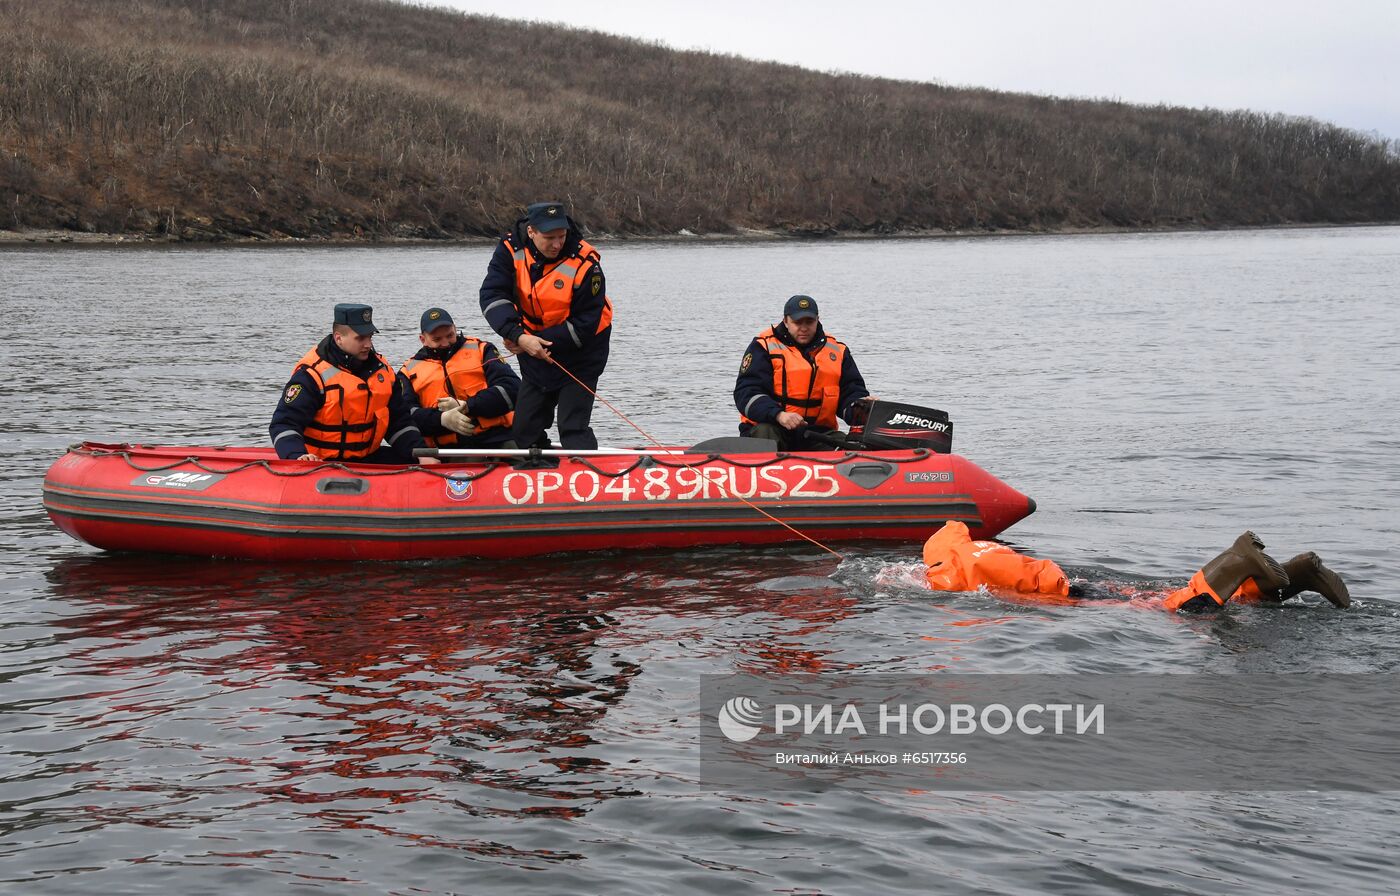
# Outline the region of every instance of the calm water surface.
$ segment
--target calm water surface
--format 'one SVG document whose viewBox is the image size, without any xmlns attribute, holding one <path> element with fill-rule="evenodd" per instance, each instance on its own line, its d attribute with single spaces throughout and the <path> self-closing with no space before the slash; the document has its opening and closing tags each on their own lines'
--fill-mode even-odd
<svg viewBox="0 0 1400 896">
<path fill-rule="evenodd" d="M 745 345 L 796 291 L 818 298 L 828 330 L 848 342 L 875 393 L 951 412 L 957 450 L 1037 499 L 1040 510 L 1004 537 L 1079 576 L 1151 591 L 1176 585 L 1247 527 L 1283 557 L 1314 548 L 1350 582 L 1355 606 L 1233 607 L 1216 618 L 1183 619 L 1113 601 L 1053 608 L 923 590 L 917 545 L 845 546 L 841 563 L 805 547 L 576 556 L 507 563 L 273 565 L 99 554 L 54 530 L 39 504 L 42 474 L 68 443 L 82 439 L 257 444 L 292 363 L 322 334 L 334 301 L 374 303 L 381 351 L 397 363 L 415 350 L 418 314 L 437 303 L 482 336 L 475 296 L 491 247 L 241 250 L 20 248 L 0 251 L 0 294 L 6 323 L 0 577 L 0 885 L 13 892 L 609 892 L 954 893 L 1391 892 L 1400 798 L 1352 793 L 723 793 L 698 782 L 698 675 L 710 672 L 1358 672 L 1395 670 L 1400 633 L 1400 410 L 1400 227 L 1207 234 L 752 244 L 601 245 L 618 319 L 602 393 L 660 440 L 686 442 L 733 432 L 732 382 Z M 594 421 L 603 443 L 633 444 L 635 433 L 600 407 Z"/>
</svg>

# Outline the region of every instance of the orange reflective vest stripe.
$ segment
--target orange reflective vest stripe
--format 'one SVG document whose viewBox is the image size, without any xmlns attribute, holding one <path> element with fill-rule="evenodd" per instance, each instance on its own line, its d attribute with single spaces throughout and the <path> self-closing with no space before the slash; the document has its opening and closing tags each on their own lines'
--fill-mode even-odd
<svg viewBox="0 0 1400 896">
<path fill-rule="evenodd" d="M 375 354 L 383 366 L 366 380 L 326 362 L 313 348 L 298 363 L 292 372 L 307 371 L 323 393 L 325 399 L 315 417 L 302 434 L 308 452 L 326 460 L 350 459 L 369 455 L 379 447 L 388 431 L 389 421 L 388 405 L 395 385 L 393 373 L 382 356 Z"/>
<path fill-rule="evenodd" d="M 583 283 L 589 269 L 601 259 L 599 254 L 587 241 L 580 241 L 577 254 L 562 258 L 555 262 L 546 264 L 538 281 L 531 283 L 529 254 L 525 249 L 515 247 L 508 238 L 505 245 L 512 251 L 516 276 L 516 289 L 523 326 L 531 333 L 537 333 L 549 327 L 565 323 L 570 315 L 574 290 Z M 598 327 L 593 335 L 600 333 L 610 325 L 613 312 L 611 301 L 604 295 L 604 308 Z"/>
<path fill-rule="evenodd" d="M 417 395 L 420 407 L 433 408 L 441 397 L 453 397 L 464 401 L 489 387 L 484 368 L 487 342 L 471 337 L 464 337 L 466 343 L 445 362 L 432 359 L 413 358 L 405 362 L 400 372 L 409 379 Z M 477 418 L 475 432 L 479 433 L 492 428 L 512 425 L 513 412 L 499 417 Z M 450 447 L 460 443 L 461 437 L 456 433 L 450 432 L 440 436 L 424 437 L 429 445 L 435 447 Z"/>
<path fill-rule="evenodd" d="M 1202 571 L 1197 571 L 1186 587 L 1172 592 L 1164 601 L 1164 607 L 1168 610 L 1174 611 L 1197 595 L 1207 595 L 1220 607 L 1225 602 L 1217 592 L 1208 584 Z M 1254 579 L 1248 577 L 1229 598 L 1240 600 L 1256 600 L 1262 598 L 1263 594 Z"/>
<path fill-rule="evenodd" d="M 839 428 L 837 415 L 841 372 L 847 349 L 845 345 L 828 335 L 824 345 L 809 358 L 799 347 L 787 344 L 778 339 L 771 327 L 756 337 L 756 341 L 767 350 L 773 373 L 773 395 L 785 410 L 801 415 L 809 424 L 830 429 Z M 741 418 L 749 424 L 754 422 L 741 414 Z"/>
<path fill-rule="evenodd" d="M 1036 559 L 1019 554 L 1009 547 L 992 541 L 972 541 L 967 525 L 957 521 L 949 521 L 925 543 L 923 554 L 928 569 L 926 579 L 931 589 L 943 591 L 971 591 L 984 586 L 990 589 L 1005 589 L 1023 593 L 1068 596 L 1069 587 L 1066 575 L 1053 561 Z"/>
</svg>

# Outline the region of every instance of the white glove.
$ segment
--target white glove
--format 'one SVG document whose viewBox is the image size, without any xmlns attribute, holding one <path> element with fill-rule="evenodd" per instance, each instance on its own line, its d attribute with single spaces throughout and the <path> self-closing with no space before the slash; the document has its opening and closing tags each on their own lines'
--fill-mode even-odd
<svg viewBox="0 0 1400 896">
<path fill-rule="evenodd" d="M 475 431 L 476 423 L 465 411 L 466 403 L 450 398 L 444 397 L 438 401 L 438 407 L 441 412 L 441 423 L 443 427 L 453 432 L 463 435 L 472 435 Z"/>
</svg>

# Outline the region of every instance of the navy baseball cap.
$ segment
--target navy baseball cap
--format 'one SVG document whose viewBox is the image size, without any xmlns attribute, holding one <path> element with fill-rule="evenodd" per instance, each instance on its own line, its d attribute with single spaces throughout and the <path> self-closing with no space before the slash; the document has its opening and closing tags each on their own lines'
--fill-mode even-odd
<svg viewBox="0 0 1400 896">
<path fill-rule="evenodd" d="M 527 207 L 527 221 L 529 225 L 538 231 L 545 232 L 568 227 L 567 213 L 564 205 L 558 201 L 537 202 Z"/>
<path fill-rule="evenodd" d="M 818 305 L 810 296 L 802 295 L 794 295 L 786 303 L 784 307 L 784 315 L 795 320 L 818 317 Z"/>
<path fill-rule="evenodd" d="M 359 335 L 372 335 L 379 332 L 372 322 L 372 307 L 365 304 L 341 303 L 334 306 L 334 324 L 348 326 Z"/>
<path fill-rule="evenodd" d="M 420 320 L 420 330 L 424 333 L 429 333 L 440 327 L 455 324 L 450 315 L 445 309 L 434 307 L 424 312 Z"/>
</svg>

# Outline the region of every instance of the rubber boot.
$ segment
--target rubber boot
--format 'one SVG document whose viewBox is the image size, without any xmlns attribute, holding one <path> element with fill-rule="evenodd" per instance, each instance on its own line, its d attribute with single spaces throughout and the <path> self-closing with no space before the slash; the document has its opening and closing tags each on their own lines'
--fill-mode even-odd
<svg viewBox="0 0 1400 896">
<path fill-rule="evenodd" d="M 1246 531 L 1225 551 L 1202 567 L 1201 573 L 1206 582 L 1222 602 L 1228 600 L 1246 579 L 1252 578 L 1261 591 L 1267 594 L 1285 588 L 1289 583 L 1289 575 L 1279 563 L 1263 551 L 1264 545 L 1252 531 Z"/>
<path fill-rule="evenodd" d="M 1326 567 L 1313 551 L 1297 555 L 1283 564 L 1290 583 L 1283 587 L 1277 599 L 1284 600 L 1304 591 L 1312 591 L 1320 594 L 1336 607 L 1344 609 L 1350 606 L 1349 590 L 1338 574 Z"/>
</svg>

